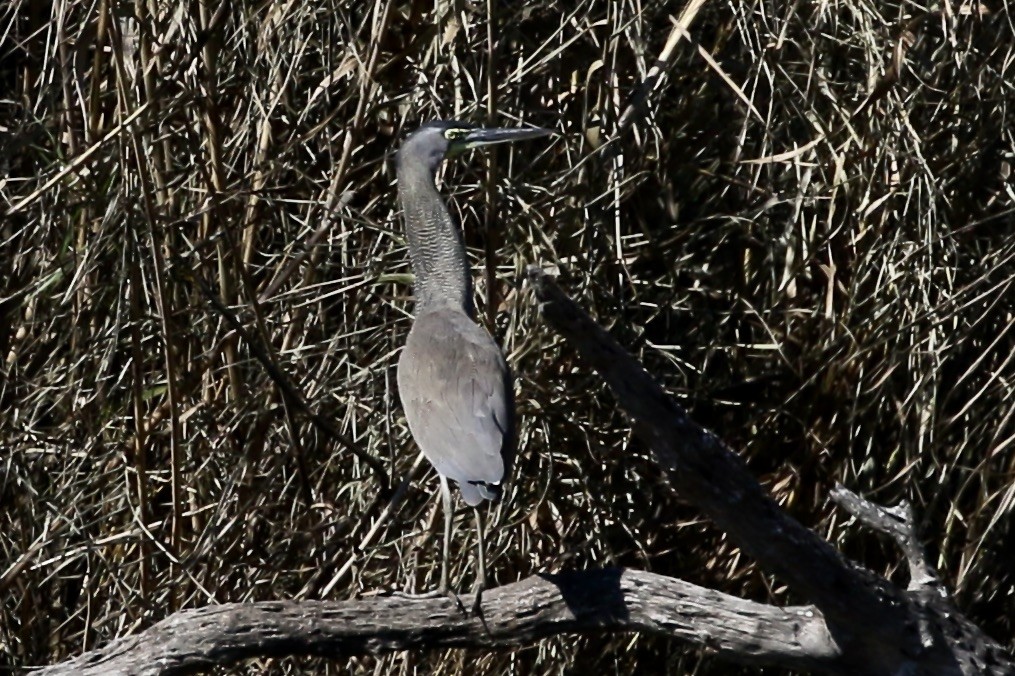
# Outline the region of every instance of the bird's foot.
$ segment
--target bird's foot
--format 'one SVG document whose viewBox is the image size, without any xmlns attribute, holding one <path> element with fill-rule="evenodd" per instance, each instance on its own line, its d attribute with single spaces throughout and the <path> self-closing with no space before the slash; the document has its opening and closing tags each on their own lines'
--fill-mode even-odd
<svg viewBox="0 0 1015 676">
<path fill-rule="evenodd" d="M 467 615 L 468 613 L 460 597 L 454 592 L 448 589 L 446 592 L 447 597 L 453 601 L 458 607 L 461 613 Z"/>
<path fill-rule="evenodd" d="M 473 589 L 474 597 L 473 603 L 471 609 L 471 614 L 474 616 L 481 616 L 481 610 L 482 596 L 485 589 L 485 582 L 477 581 L 477 582 Z"/>
<path fill-rule="evenodd" d="M 435 590 L 435 594 L 444 596 L 457 605 L 462 614 L 467 614 L 466 609 L 459 595 L 449 588 L 441 589 Z"/>
</svg>

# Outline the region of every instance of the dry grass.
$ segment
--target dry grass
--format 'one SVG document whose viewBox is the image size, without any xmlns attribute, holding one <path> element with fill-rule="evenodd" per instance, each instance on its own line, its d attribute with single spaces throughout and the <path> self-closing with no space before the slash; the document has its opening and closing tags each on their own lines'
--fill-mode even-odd
<svg viewBox="0 0 1015 676">
<path fill-rule="evenodd" d="M 896 575 L 898 553 L 841 522 L 824 498 L 837 480 L 887 503 L 913 498 L 942 572 L 969 615 L 1002 642 L 1013 635 L 1015 460 L 1015 297 L 1013 21 L 1004 3 L 707 3 L 675 50 L 665 83 L 617 145 L 597 151 L 658 56 L 683 5 L 651 2 L 359 3 L 208 3 L 12 0 L 0 13 L 0 269 L 0 669 L 50 662 L 147 626 L 178 608 L 232 600 L 351 595 L 383 588 L 427 589 L 439 576 L 433 471 L 419 472 L 397 514 L 362 552 L 357 548 L 382 507 L 371 468 L 285 403 L 252 348 L 264 349 L 316 410 L 388 469 L 396 486 L 416 459 L 394 391 L 393 367 L 411 312 L 406 248 L 394 207 L 390 154 L 405 131 L 434 116 L 556 127 L 564 137 L 454 164 L 445 176 L 481 270 L 495 274 L 477 290 L 518 375 L 521 424 L 516 478 L 491 521 L 491 568 L 500 583 L 543 570 L 611 565 L 642 567 L 762 600 L 787 595 L 670 493 L 599 383 L 541 323 L 518 279 L 527 262 L 558 263 L 570 288 L 706 423 L 741 451 L 787 509 L 874 569 Z M 601 642 L 558 637 L 511 653 L 404 654 L 337 664 L 294 659 L 251 664 L 233 673 L 474 671 L 623 673 L 657 658 L 674 673 L 736 673 L 664 641 L 628 636 Z M 470 521 L 460 513 L 452 579 L 472 584 Z M 200 285 L 210 287 L 244 322 L 243 338 L 209 305 Z"/>
</svg>

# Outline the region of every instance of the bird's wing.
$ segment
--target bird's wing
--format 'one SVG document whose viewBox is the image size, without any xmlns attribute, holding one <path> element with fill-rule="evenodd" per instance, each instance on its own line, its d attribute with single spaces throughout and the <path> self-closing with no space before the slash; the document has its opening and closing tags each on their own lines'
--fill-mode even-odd
<svg viewBox="0 0 1015 676">
<path fill-rule="evenodd" d="M 489 334 L 460 311 L 442 309 L 425 313 L 416 319 L 399 362 L 398 381 L 401 399 L 412 434 L 423 453 L 441 474 L 458 482 L 498 484 L 503 480 L 505 471 L 505 441 L 509 438 L 512 413 L 509 373 L 501 352 Z"/>
</svg>

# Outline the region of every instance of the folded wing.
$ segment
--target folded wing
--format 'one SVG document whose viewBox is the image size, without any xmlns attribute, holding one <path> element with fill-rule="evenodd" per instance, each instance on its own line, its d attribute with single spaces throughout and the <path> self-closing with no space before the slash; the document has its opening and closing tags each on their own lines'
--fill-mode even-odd
<svg viewBox="0 0 1015 676">
<path fill-rule="evenodd" d="M 463 313 L 449 307 L 428 312 L 416 318 L 398 365 L 398 382 L 400 394 L 411 432 L 421 450 L 439 473 L 458 482 L 466 503 L 474 506 L 486 498 L 494 498 L 505 473 L 505 453 L 513 414 L 509 371 L 500 350 L 488 332 Z"/>
</svg>

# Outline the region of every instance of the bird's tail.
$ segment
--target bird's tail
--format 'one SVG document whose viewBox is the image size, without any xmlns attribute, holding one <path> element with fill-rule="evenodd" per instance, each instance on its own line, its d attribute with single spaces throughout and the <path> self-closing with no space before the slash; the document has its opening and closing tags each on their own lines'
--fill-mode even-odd
<svg viewBox="0 0 1015 676">
<path fill-rule="evenodd" d="M 499 499 L 501 494 L 501 485 L 478 481 L 476 482 L 467 482 L 459 483 L 460 492 L 465 503 L 470 506 L 477 506 L 484 500 L 489 500 L 494 501 Z"/>
</svg>

